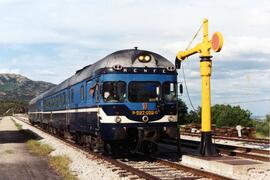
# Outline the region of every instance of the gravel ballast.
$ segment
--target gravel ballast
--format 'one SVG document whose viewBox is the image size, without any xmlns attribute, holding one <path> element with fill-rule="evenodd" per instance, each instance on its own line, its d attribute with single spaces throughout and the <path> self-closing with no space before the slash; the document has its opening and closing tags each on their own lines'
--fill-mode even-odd
<svg viewBox="0 0 270 180">
<path fill-rule="evenodd" d="M 13 118 L 17 123 L 21 124 L 23 129 L 28 129 L 37 134 L 43 139 L 39 140 L 41 143 L 45 143 L 51 146 L 55 150 L 51 152 L 50 156 L 58 156 L 65 155 L 69 157 L 72 162 L 71 162 L 70 166 L 70 170 L 76 175 L 77 175 L 78 179 L 84 180 L 95 179 L 106 179 L 110 180 L 115 179 L 129 179 L 126 177 L 120 177 L 117 173 L 117 171 L 112 171 L 113 166 L 101 160 L 99 160 L 93 156 L 82 151 L 78 149 L 71 147 L 64 142 L 44 132 L 21 121 L 20 121 L 13 117 Z"/>
</svg>

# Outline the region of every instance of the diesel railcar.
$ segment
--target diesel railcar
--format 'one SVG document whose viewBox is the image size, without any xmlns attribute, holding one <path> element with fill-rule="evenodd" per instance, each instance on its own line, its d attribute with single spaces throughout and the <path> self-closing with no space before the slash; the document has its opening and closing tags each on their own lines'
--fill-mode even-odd
<svg viewBox="0 0 270 180">
<path fill-rule="evenodd" d="M 157 150 L 157 142 L 165 138 L 179 139 L 179 132 L 177 128 L 177 73 L 173 64 L 162 56 L 150 51 L 141 50 L 136 49 L 121 50 L 113 53 L 98 61 L 79 70 L 72 76 L 55 87 L 30 101 L 29 115 L 30 123 L 38 125 L 53 133 L 62 135 L 68 138 L 73 138 L 80 144 L 87 146 L 96 151 L 105 151 L 111 153 L 117 148 L 123 147 L 131 152 L 137 152 L 150 153 Z"/>
</svg>

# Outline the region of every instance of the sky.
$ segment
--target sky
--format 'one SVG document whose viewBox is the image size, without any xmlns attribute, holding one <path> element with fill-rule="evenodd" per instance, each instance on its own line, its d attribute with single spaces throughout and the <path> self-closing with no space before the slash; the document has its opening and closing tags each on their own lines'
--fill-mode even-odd
<svg viewBox="0 0 270 180">
<path fill-rule="evenodd" d="M 122 49 L 129 49 L 137 46 L 141 49 L 153 51 L 164 56 L 173 62 L 178 51 L 184 50 L 202 23 L 204 18 L 209 18 L 209 33 L 210 37 L 217 30 L 223 34 L 224 40 L 223 49 L 218 53 L 212 53 L 213 68 L 211 85 L 212 91 L 212 104 L 224 104 L 239 105 L 243 108 L 251 111 L 253 115 L 263 116 L 270 113 L 270 0 L 229 0 L 225 1 L 217 0 L 208 0 L 204 1 L 194 0 L 83 0 L 0 0 L 0 73 L 17 73 L 25 76 L 33 80 L 40 80 L 55 83 L 59 83 L 74 74 L 76 70 L 94 62 L 115 51 Z M 199 55 L 194 55 L 184 62 L 184 68 L 188 90 L 192 103 L 195 108 L 201 105 L 201 81 L 199 67 Z M 191 111 L 192 110 L 185 91 L 181 98 L 185 101 Z M 202 40 L 202 33 L 199 33 L 191 47 Z M 179 81 L 183 82 L 183 71 L 179 69 Z"/>
</svg>

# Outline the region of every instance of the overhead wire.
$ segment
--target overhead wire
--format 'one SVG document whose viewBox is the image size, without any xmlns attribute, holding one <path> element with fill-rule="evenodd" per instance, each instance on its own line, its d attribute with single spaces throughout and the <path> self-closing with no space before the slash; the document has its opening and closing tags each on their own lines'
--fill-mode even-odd
<svg viewBox="0 0 270 180">
<path fill-rule="evenodd" d="M 199 112 L 198 111 L 194 106 L 190 97 L 188 88 L 187 86 L 185 73 L 184 68 L 184 64 L 185 63 L 181 62 L 182 70 L 183 77 L 186 91 L 187 92 L 187 96 L 189 100 L 190 105 L 195 112 Z M 188 44 L 186 48 L 187 51 L 189 48 L 192 44 L 192 43 L 195 39 L 202 28 L 203 26 L 203 24 L 201 24 L 201 25 L 197 31 L 194 35 L 190 42 Z"/>
<path fill-rule="evenodd" d="M 256 100 L 244 101 L 233 102 L 225 103 L 223 104 L 236 104 L 247 103 L 260 102 L 270 101 L 270 99 L 260 99 Z"/>
</svg>

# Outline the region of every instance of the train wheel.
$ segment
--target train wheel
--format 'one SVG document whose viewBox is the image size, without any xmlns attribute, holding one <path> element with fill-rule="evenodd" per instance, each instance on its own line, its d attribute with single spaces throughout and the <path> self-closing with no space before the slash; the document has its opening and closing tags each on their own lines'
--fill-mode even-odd
<svg viewBox="0 0 270 180">
<path fill-rule="evenodd" d="M 81 134 L 77 133 L 76 134 L 76 143 L 81 146 L 82 145 L 83 145 L 82 137 Z"/>
<path fill-rule="evenodd" d="M 181 149 L 181 145 L 180 138 L 178 138 L 177 141 L 177 153 L 180 158 L 182 155 Z"/>
<path fill-rule="evenodd" d="M 142 151 L 146 156 L 147 154 L 147 156 L 152 154 L 156 152 L 157 152 L 157 144 L 151 141 L 143 141 L 142 144 Z"/>
<path fill-rule="evenodd" d="M 130 154 L 132 155 L 136 153 L 137 152 L 138 144 L 138 143 L 137 139 L 132 139 L 134 140 L 130 140 L 130 142 L 128 144 L 128 149 Z"/>
<path fill-rule="evenodd" d="M 95 137 L 92 137 L 91 140 L 91 144 L 90 146 L 93 151 L 96 152 L 104 153 L 104 143 L 100 136 L 99 135 Z"/>
<path fill-rule="evenodd" d="M 110 156 L 114 155 L 113 154 L 112 145 L 109 143 L 105 143 L 104 146 L 104 151 L 105 155 Z"/>
<path fill-rule="evenodd" d="M 53 134 L 56 135 L 57 133 L 56 128 L 53 127 Z"/>
</svg>

